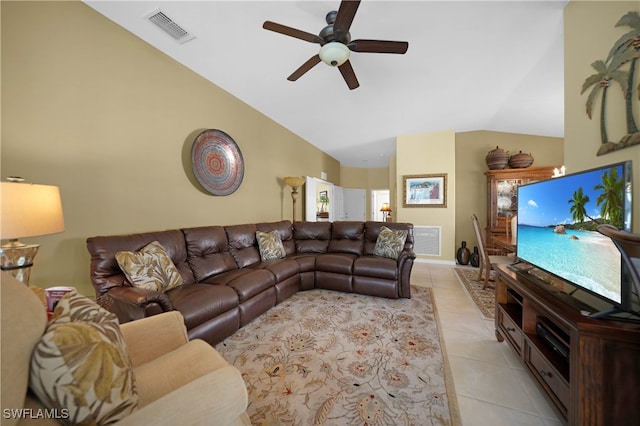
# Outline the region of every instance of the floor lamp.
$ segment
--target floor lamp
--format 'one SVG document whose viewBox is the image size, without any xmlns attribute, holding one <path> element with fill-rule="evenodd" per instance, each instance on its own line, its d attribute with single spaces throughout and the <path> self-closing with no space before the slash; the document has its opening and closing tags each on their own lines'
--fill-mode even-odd
<svg viewBox="0 0 640 426">
<path fill-rule="evenodd" d="M 293 202 L 293 217 L 292 222 L 295 222 L 296 218 L 296 204 L 298 192 L 298 188 L 304 185 L 306 178 L 299 176 L 294 177 L 284 177 L 284 180 L 287 185 L 292 188 L 291 194 Z"/>
<path fill-rule="evenodd" d="M 19 242 L 17 238 L 22 238 L 45 235 L 61 232 L 65 229 L 59 188 L 55 186 L 30 184 L 19 182 L 0 182 L 1 195 L 0 218 L 0 239 L 8 241 L 0 246 L 0 270 L 9 272 L 20 281 L 28 286 L 32 264 L 39 248 L 39 244 L 26 244 Z"/>
</svg>

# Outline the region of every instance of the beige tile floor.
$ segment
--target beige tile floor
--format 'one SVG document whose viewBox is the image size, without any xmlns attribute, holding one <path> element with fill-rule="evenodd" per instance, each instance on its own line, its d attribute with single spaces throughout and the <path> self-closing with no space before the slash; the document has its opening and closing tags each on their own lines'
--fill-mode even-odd
<svg viewBox="0 0 640 426">
<path fill-rule="evenodd" d="M 496 340 L 493 320 L 484 319 L 466 291 L 455 276 L 453 266 L 433 263 L 415 262 L 412 273 L 412 284 L 432 288 L 442 330 L 447 354 L 452 374 L 463 426 L 472 426 L 561 425 L 559 418 L 547 400 L 525 370 L 524 366 L 516 354 L 505 342 L 501 343 Z"/>
</svg>

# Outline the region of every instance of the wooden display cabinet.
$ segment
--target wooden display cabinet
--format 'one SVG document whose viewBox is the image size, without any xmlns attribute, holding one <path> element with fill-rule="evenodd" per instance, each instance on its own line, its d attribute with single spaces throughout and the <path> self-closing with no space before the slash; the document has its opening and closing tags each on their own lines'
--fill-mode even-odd
<svg viewBox="0 0 640 426">
<path fill-rule="evenodd" d="M 551 178 L 555 167 L 541 167 L 537 168 L 531 168 L 492 170 L 485 172 L 487 179 L 487 215 L 486 242 L 488 247 L 494 247 L 493 236 L 505 237 L 510 223 L 510 219 L 517 213 L 517 190 L 518 186 L 534 182 Z"/>
<path fill-rule="evenodd" d="M 500 341 L 506 340 L 521 358 L 527 370 L 548 397 L 563 419 L 570 425 L 621 425 L 636 422 L 640 419 L 640 322 L 633 322 L 589 318 L 580 312 L 587 307 L 570 295 L 554 290 L 554 286 L 522 272 L 515 272 L 505 265 L 497 265 L 495 319 L 496 338 Z"/>
</svg>

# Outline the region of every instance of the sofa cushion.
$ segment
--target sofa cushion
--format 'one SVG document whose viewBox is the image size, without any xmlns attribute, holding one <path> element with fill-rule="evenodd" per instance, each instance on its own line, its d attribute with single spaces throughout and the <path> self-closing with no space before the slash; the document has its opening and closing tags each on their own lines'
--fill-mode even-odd
<svg viewBox="0 0 640 426">
<path fill-rule="evenodd" d="M 295 242 L 293 238 L 293 229 L 291 221 L 287 220 L 277 222 L 270 222 L 260 223 L 256 224 L 256 230 L 264 232 L 270 232 L 275 230 L 278 231 L 281 240 L 287 256 L 296 253 Z"/>
<path fill-rule="evenodd" d="M 187 261 L 187 253 L 184 235 L 180 230 L 168 230 L 164 231 L 124 235 L 91 237 L 87 239 L 87 248 L 91 256 L 90 275 L 92 283 L 98 296 L 104 293 L 114 286 L 131 286 L 115 259 L 115 254 L 120 251 L 137 251 L 153 241 L 158 241 L 167 253 L 178 270 L 185 283 L 194 283 L 193 271 Z"/>
<path fill-rule="evenodd" d="M 326 253 L 328 249 L 330 238 L 331 240 L 331 222 L 295 222 L 294 227 L 294 236 L 297 253 Z"/>
<path fill-rule="evenodd" d="M 229 250 L 235 261 L 238 268 L 244 268 L 260 261 L 260 255 L 257 244 L 256 237 L 256 233 L 257 229 L 255 225 L 249 224 L 245 225 L 240 225 L 226 226 L 225 230 L 229 244 Z"/>
<path fill-rule="evenodd" d="M 224 227 L 220 226 L 210 226 L 205 227 L 188 228 L 182 229 L 185 237 L 188 256 L 187 260 L 193 271 L 196 282 L 201 282 L 212 276 L 238 268 L 233 257 L 229 251 L 229 246 L 226 233 Z"/>
<path fill-rule="evenodd" d="M 336 273 L 346 275 L 352 275 L 354 261 L 358 258 L 356 255 L 345 253 L 328 253 L 319 255 L 316 259 L 315 268 L 316 272 L 320 271 Z"/>
<path fill-rule="evenodd" d="M 210 277 L 203 282 L 209 284 L 222 285 L 226 286 L 230 282 L 239 277 L 249 273 L 253 270 L 249 268 L 245 268 L 241 269 L 237 269 L 229 271 Z"/>
<path fill-rule="evenodd" d="M 230 366 L 228 362 L 210 345 L 199 339 L 196 339 L 180 346 L 173 350 L 167 351 L 159 357 L 135 368 L 136 377 L 140 377 L 139 384 L 140 406 L 145 406 L 203 376 L 214 371 L 221 371 Z M 220 388 L 209 389 L 209 398 L 219 398 L 221 391 L 235 393 L 234 389 Z M 217 424 L 217 419 L 208 419 L 207 423 L 213 425 Z M 186 424 L 178 422 L 173 424 Z M 148 421 L 142 424 L 152 423 Z"/>
<path fill-rule="evenodd" d="M 274 260 L 284 258 L 286 254 L 284 247 L 280 238 L 279 232 L 276 230 L 268 232 L 256 231 L 256 236 L 258 243 L 261 260 L 266 261 Z"/>
<path fill-rule="evenodd" d="M 393 222 L 381 222 L 369 221 L 365 223 L 365 234 L 364 255 L 373 255 L 377 241 L 377 238 L 383 226 L 395 231 L 402 230 L 407 230 L 407 237 L 405 242 L 404 249 L 411 251 L 413 250 L 414 239 L 413 232 L 413 226 L 411 223 Z"/>
<path fill-rule="evenodd" d="M 115 257 L 118 264 L 131 284 L 135 287 L 162 292 L 179 286 L 183 284 L 183 280 L 174 264 L 162 246 L 158 241 L 153 241 L 138 251 L 137 252 L 127 251 L 121 251 L 116 253 Z"/>
<path fill-rule="evenodd" d="M 328 252 L 333 252 L 348 253 L 362 256 L 364 247 L 364 222 L 348 221 L 342 221 L 340 222 L 333 222 L 332 226 L 331 239 L 328 249 Z"/>
<path fill-rule="evenodd" d="M 396 260 L 398 259 L 404 247 L 408 232 L 405 230 L 400 230 L 394 231 L 383 225 L 377 238 L 376 245 L 374 251 L 374 255 L 377 256 L 385 257 Z"/>
<path fill-rule="evenodd" d="M 32 356 L 30 376 L 30 386 L 33 391 L 48 408 L 68 411 L 68 422 L 75 424 L 107 424 L 126 417 L 137 409 L 138 397 L 136 391 L 133 370 L 119 326 L 116 316 L 100 307 L 95 302 L 73 291 L 62 298 L 57 304 L 53 317 Z"/>
<path fill-rule="evenodd" d="M 182 313 L 186 327 L 191 329 L 238 306 L 238 297 L 234 290 L 223 285 L 203 284 L 186 284 L 166 293 L 175 309 Z"/>
<path fill-rule="evenodd" d="M 240 303 L 275 285 L 275 278 L 274 273 L 264 268 L 269 262 L 260 262 L 249 267 L 220 274 L 205 281 L 214 285 L 225 286 L 233 289 L 236 293 Z M 278 260 L 273 263 L 279 263 L 285 260 Z"/>
<path fill-rule="evenodd" d="M 258 264 L 260 268 L 263 268 L 271 272 L 275 277 L 277 283 L 281 282 L 297 274 L 301 271 L 299 263 L 295 259 L 291 258 L 287 258 L 285 259 L 280 259 L 276 261 L 269 262 L 265 262 Z"/>
<path fill-rule="evenodd" d="M 266 270 L 272 273 L 275 277 L 276 284 L 281 282 L 301 272 L 300 265 L 296 260 L 296 255 L 281 259 L 271 261 L 261 262 L 250 267 L 251 270 Z"/>
<path fill-rule="evenodd" d="M 242 275 L 237 278 L 230 281 L 227 285 L 235 290 L 241 303 L 270 288 L 275 286 L 275 276 L 270 271 L 263 269 L 259 269 L 255 270 L 249 269 L 249 273 Z"/>
</svg>

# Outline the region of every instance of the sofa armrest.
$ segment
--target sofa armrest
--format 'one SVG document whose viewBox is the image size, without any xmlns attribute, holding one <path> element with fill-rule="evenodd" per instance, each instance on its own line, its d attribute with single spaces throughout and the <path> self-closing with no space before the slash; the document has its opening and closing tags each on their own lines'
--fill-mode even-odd
<svg viewBox="0 0 640 426">
<path fill-rule="evenodd" d="M 206 374 L 140 408 L 124 419 L 114 424 L 119 426 L 132 425 L 136 426 L 144 424 L 153 425 L 203 425 L 207 424 L 224 425 L 246 425 L 246 410 L 248 403 L 248 397 L 245 385 L 240 373 L 236 368 L 229 365 Z"/>
<path fill-rule="evenodd" d="M 398 279 L 399 291 L 399 297 L 406 298 L 411 298 L 410 281 L 410 277 L 413 264 L 416 256 L 413 250 L 405 249 L 401 253 L 398 262 L 398 267 L 399 275 Z"/>
<path fill-rule="evenodd" d="M 181 313 L 177 311 L 172 311 L 122 324 L 120 328 L 127 347 L 132 364 L 135 367 L 148 362 L 185 344 L 189 341 L 183 317 Z"/>
<path fill-rule="evenodd" d="M 398 260 L 399 265 L 400 265 L 405 261 L 408 259 L 415 259 L 416 255 L 413 250 L 406 249 L 402 249 L 404 250 L 400 253 Z"/>
<path fill-rule="evenodd" d="M 124 323 L 158 314 L 164 312 L 173 311 L 174 309 L 170 300 L 164 293 L 132 287 L 117 286 L 111 288 L 97 299 L 98 303 L 106 309 L 116 314 L 120 323 Z"/>
</svg>

